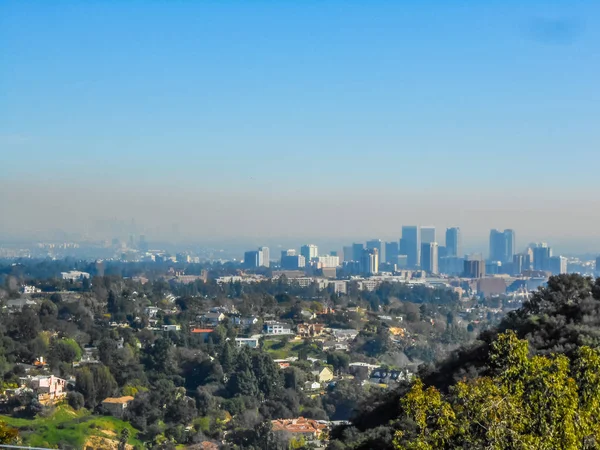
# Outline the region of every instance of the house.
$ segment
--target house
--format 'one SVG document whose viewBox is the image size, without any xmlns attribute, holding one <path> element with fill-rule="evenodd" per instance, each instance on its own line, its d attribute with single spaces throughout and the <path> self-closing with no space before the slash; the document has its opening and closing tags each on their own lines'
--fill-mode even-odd
<svg viewBox="0 0 600 450">
<path fill-rule="evenodd" d="M 308 337 L 319 336 L 323 334 L 324 328 L 324 324 L 318 324 L 302 323 L 297 326 L 297 330 L 298 334 L 302 337 Z"/>
<path fill-rule="evenodd" d="M 254 316 L 243 317 L 241 316 L 235 316 L 231 318 L 234 325 L 241 326 L 251 326 L 257 323 L 258 322 L 258 318 Z"/>
<path fill-rule="evenodd" d="M 337 342 L 347 341 L 351 341 L 355 339 L 359 332 L 357 330 L 351 329 L 332 329 L 332 333 L 334 337 Z"/>
<path fill-rule="evenodd" d="M 263 333 L 270 335 L 278 335 L 293 334 L 293 333 L 289 324 L 272 321 L 267 321 L 263 326 Z"/>
<path fill-rule="evenodd" d="M 135 398 L 131 396 L 123 396 L 116 398 L 107 398 L 102 401 L 102 407 L 108 411 L 112 416 L 117 417 L 122 417 L 125 410 L 128 406 Z"/>
<path fill-rule="evenodd" d="M 74 271 L 65 272 L 61 272 L 61 276 L 63 280 L 77 281 L 81 280 L 85 278 L 89 279 L 90 278 L 90 274 L 86 272 L 76 271 L 72 270 Z"/>
<path fill-rule="evenodd" d="M 180 331 L 181 329 L 181 325 L 163 325 L 162 327 L 162 331 L 168 332 L 171 331 Z"/>
<path fill-rule="evenodd" d="M 192 334 L 201 337 L 199 338 L 205 342 L 206 342 L 211 333 L 215 330 L 214 329 L 198 328 L 193 328 L 191 331 Z"/>
<path fill-rule="evenodd" d="M 311 371 L 311 372 L 320 383 L 324 383 L 333 380 L 333 372 L 330 368 L 326 367 L 323 367 L 323 368 L 319 370 Z"/>
<path fill-rule="evenodd" d="M 219 323 L 225 319 L 225 315 L 221 312 L 208 312 L 201 317 L 201 320 L 208 325 L 211 326 L 215 327 L 215 326 L 219 325 Z"/>
<path fill-rule="evenodd" d="M 303 417 L 299 417 L 294 419 L 282 419 L 272 420 L 272 428 L 274 432 L 283 431 L 290 433 L 293 435 L 302 435 L 310 439 L 317 439 L 326 431 L 327 427 L 326 425 L 317 421 L 311 419 L 307 419 Z"/>
<path fill-rule="evenodd" d="M 318 382 L 314 382 L 308 381 L 304 383 L 304 390 L 308 391 L 312 391 L 317 390 L 321 388 L 321 384 Z"/>
<path fill-rule="evenodd" d="M 284 359 L 278 359 L 273 361 L 278 365 L 280 369 L 284 369 L 290 367 L 290 362 Z"/>
<path fill-rule="evenodd" d="M 245 346 L 252 348 L 258 348 L 259 346 L 259 336 L 253 336 L 249 338 L 235 338 L 235 341 L 237 348 Z"/>
<path fill-rule="evenodd" d="M 149 306 L 145 308 L 145 313 L 148 317 L 150 319 L 155 319 L 159 310 L 159 308 L 157 307 Z"/>
<path fill-rule="evenodd" d="M 6 301 L 6 307 L 11 310 L 21 310 L 26 306 L 33 306 L 37 304 L 35 301 L 27 298 L 19 298 L 17 299 L 11 299 Z"/>
<path fill-rule="evenodd" d="M 33 294 L 42 292 L 41 289 L 31 285 L 23 285 L 21 288 L 21 292 L 24 294 Z"/>
<path fill-rule="evenodd" d="M 53 375 L 49 376 L 44 376 L 26 377 L 20 379 L 22 384 L 34 391 L 37 396 L 39 402 L 43 404 L 51 404 L 65 397 L 67 393 L 66 390 L 66 380 L 57 377 Z"/>
</svg>

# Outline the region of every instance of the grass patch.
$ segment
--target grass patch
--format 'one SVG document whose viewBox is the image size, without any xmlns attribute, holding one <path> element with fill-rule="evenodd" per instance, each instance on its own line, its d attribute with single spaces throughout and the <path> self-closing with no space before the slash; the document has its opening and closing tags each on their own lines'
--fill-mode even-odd
<svg viewBox="0 0 600 450">
<path fill-rule="evenodd" d="M 129 429 L 130 435 L 128 443 L 132 445 L 139 445 L 143 444 L 137 438 L 138 432 L 128 423 L 116 418 L 108 416 L 95 416 L 85 409 L 75 411 L 67 405 L 59 405 L 50 417 L 41 417 L 37 416 L 33 419 L 14 418 L 10 416 L 0 416 L 0 420 L 4 421 L 11 426 L 18 428 L 23 444 L 31 446 L 57 448 L 67 445 L 77 448 L 82 448 L 91 435 L 118 440 L 121 431 L 125 428 Z"/>
</svg>

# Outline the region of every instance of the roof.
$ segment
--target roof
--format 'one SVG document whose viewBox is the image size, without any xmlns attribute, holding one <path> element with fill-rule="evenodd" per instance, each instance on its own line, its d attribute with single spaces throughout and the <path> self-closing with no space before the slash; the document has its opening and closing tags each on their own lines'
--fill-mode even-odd
<svg viewBox="0 0 600 450">
<path fill-rule="evenodd" d="M 311 419 L 307 419 L 303 417 L 300 417 L 296 419 L 280 419 L 272 421 L 273 431 L 286 431 L 292 433 L 308 433 L 319 434 L 324 431 L 327 427 L 323 424 Z"/>
<path fill-rule="evenodd" d="M 118 404 L 122 404 L 127 403 L 134 400 L 134 396 L 121 396 L 123 397 L 113 398 L 106 398 L 102 403 Z"/>
<path fill-rule="evenodd" d="M 195 328 L 190 331 L 193 333 L 210 333 L 214 331 L 214 329 L 205 329 Z"/>
</svg>

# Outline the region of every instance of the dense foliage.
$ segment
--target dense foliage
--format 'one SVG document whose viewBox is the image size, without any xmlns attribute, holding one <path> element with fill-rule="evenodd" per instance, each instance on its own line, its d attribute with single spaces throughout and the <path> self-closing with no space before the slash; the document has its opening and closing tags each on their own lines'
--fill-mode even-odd
<svg viewBox="0 0 600 450">
<path fill-rule="evenodd" d="M 600 353 L 600 281 L 575 275 L 562 275 L 550 278 L 547 286 L 539 291 L 520 309 L 508 315 L 496 328 L 484 332 L 475 344 L 457 351 L 449 358 L 435 367 L 424 367 L 415 382 L 400 387 L 393 396 L 376 400 L 353 421 L 353 426 L 338 430 L 330 447 L 359 449 L 376 448 L 421 449 L 454 448 L 485 449 L 558 449 L 600 448 L 600 396 Z"/>
</svg>

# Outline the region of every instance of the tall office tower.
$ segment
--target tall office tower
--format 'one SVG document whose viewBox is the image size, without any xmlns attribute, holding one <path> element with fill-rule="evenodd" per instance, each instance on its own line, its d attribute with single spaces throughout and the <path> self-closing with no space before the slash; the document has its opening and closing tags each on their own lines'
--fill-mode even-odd
<svg viewBox="0 0 600 450">
<path fill-rule="evenodd" d="M 452 257 L 458 257 L 462 255 L 462 238 L 460 228 L 456 227 L 447 228 L 446 233 L 446 252 L 447 256 Z"/>
<path fill-rule="evenodd" d="M 259 252 L 261 252 L 262 257 L 260 262 L 260 266 L 265 267 L 270 267 L 270 251 L 268 247 L 263 246 L 259 248 Z"/>
<path fill-rule="evenodd" d="M 400 241 L 400 255 L 407 255 L 407 263 L 409 268 L 414 268 L 418 267 L 420 262 L 419 255 L 420 246 L 419 237 L 419 230 L 417 226 L 402 226 L 402 237 Z"/>
<path fill-rule="evenodd" d="M 552 256 L 552 249 L 545 243 L 541 243 L 532 249 L 533 251 L 533 269 L 537 271 L 550 271 L 550 259 Z"/>
<path fill-rule="evenodd" d="M 259 267 L 260 258 L 259 251 L 247 251 L 244 255 L 244 267 L 247 268 L 255 268 Z"/>
<path fill-rule="evenodd" d="M 381 240 L 379 239 L 373 239 L 366 242 L 366 248 L 371 249 L 377 249 L 380 261 L 381 262 L 383 262 L 385 255 L 383 254 L 384 248 Z"/>
<path fill-rule="evenodd" d="M 398 260 L 399 252 L 399 243 L 395 241 L 391 242 L 385 242 L 385 262 L 391 264 L 397 264 Z"/>
<path fill-rule="evenodd" d="M 334 268 L 339 266 L 339 256 L 326 255 L 324 256 L 319 256 L 315 259 L 320 267 L 318 268 Z"/>
<path fill-rule="evenodd" d="M 316 245 L 310 244 L 306 244 L 308 245 L 303 245 L 300 249 L 300 254 L 304 257 L 307 264 L 314 258 L 318 257 L 318 248 Z"/>
<path fill-rule="evenodd" d="M 512 272 L 513 275 L 517 275 L 521 274 L 524 270 L 529 270 L 528 261 L 529 256 L 524 253 L 520 253 L 513 256 Z"/>
<path fill-rule="evenodd" d="M 285 250 L 281 251 L 281 259 L 282 259 L 286 256 L 296 256 L 296 250 L 294 249 L 287 249 L 289 250 Z"/>
<path fill-rule="evenodd" d="M 428 243 L 421 243 L 421 268 L 427 272 L 433 274 L 439 274 L 438 246 L 438 244 L 434 242 L 430 242 Z"/>
<path fill-rule="evenodd" d="M 490 246 L 490 255 L 489 259 L 492 261 L 499 261 L 503 263 L 508 263 L 512 261 L 515 251 L 515 234 L 513 230 L 509 229 L 502 231 L 502 232 L 493 228 L 490 232 L 489 244 Z"/>
<path fill-rule="evenodd" d="M 398 270 L 407 269 L 408 267 L 407 255 L 398 255 L 397 260 L 396 267 Z"/>
<path fill-rule="evenodd" d="M 344 262 L 348 262 L 353 261 L 353 247 L 351 246 L 344 246 L 343 249 L 343 260 Z"/>
<path fill-rule="evenodd" d="M 567 258 L 560 256 L 553 256 L 549 258 L 549 269 L 553 275 L 567 274 L 568 265 Z"/>
<path fill-rule="evenodd" d="M 281 268 L 285 270 L 297 270 L 305 267 L 305 260 L 304 256 L 300 255 L 287 255 L 282 253 L 281 264 Z"/>
<path fill-rule="evenodd" d="M 596 274 L 600 276 L 600 256 L 596 258 L 595 263 L 596 263 L 595 268 Z"/>
<path fill-rule="evenodd" d="M 463 276 L 466 278 L 483 278 L 485 275 L 485 263 L 483 259 L 466 259 L 464 262 L 464 271 Z"/>
<path fill-rule="evenodd" d="M 333 250 L 329 252 L 329 256 L 338 256 L 339 258 L 338 251 L 333 251 Z"/>
<path fill-rule="evenodd" d="M 362 243 L 353 243 L 352 248 L 352 259 L 353 261 L 360 262 L 363 254 L 364 246 Z"/>
<path fill-rule="evenodd" d="M 421 226 L 420 229 L 420 239 L 421 243 L 428 243 L 437 242 L 436 239 L 436 230 L 434 226 Z"/>
<path fill-rule="evenodd" d="M 365 248 L 367 249 L 363 249 L 362 254 L 360 260 L 360 269 L 362 273 L 370 275 L 378 273 L 379 267 L 379 253 L 377 249 Z"/>
</svg>

